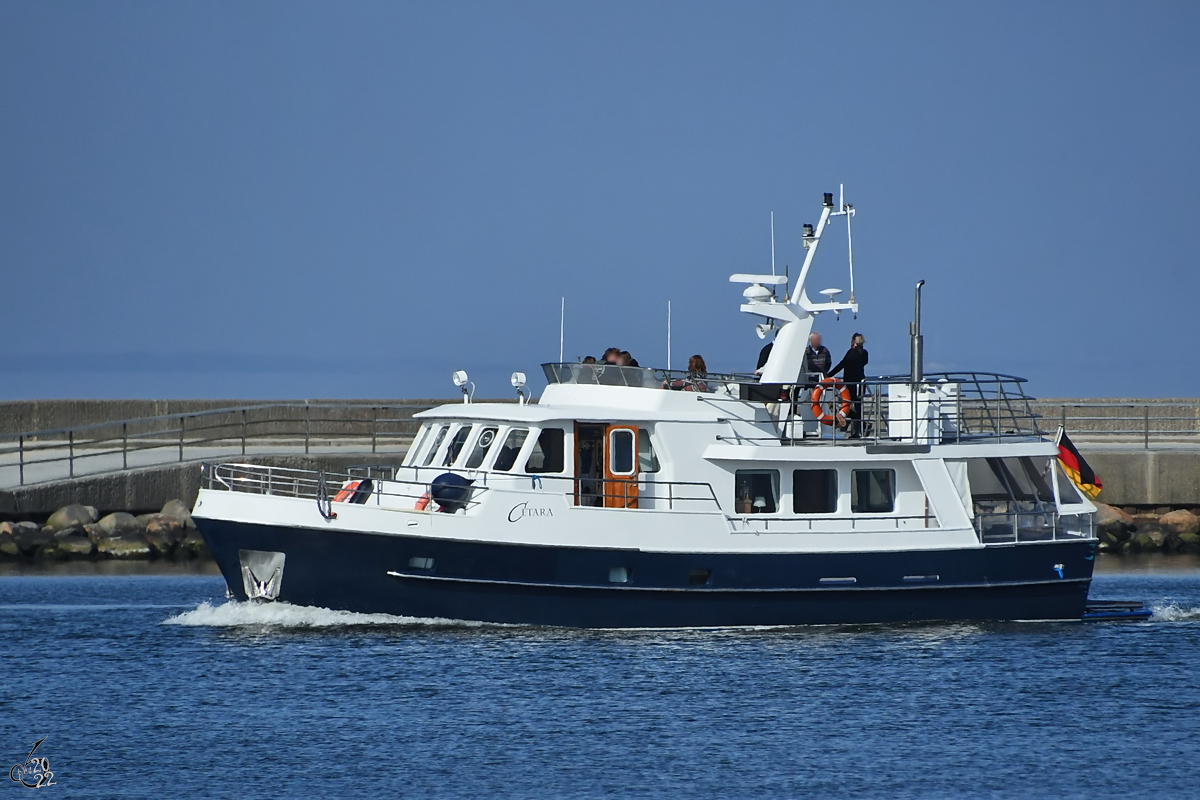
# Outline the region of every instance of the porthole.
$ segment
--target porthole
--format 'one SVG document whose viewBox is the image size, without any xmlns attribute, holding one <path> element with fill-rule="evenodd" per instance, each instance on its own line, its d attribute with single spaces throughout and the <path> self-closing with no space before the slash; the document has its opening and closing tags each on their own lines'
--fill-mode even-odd
<svg viewBox="0 0 1200 800">
<path fill-rule="evenodd" d="M 629 569 L 625 567 L 612 567 L 609 572 L 609 581 L 612 583 L 627 583 L 629 580 Z"/>
<path fill-rule="evenodd" d="M 409 559 L 408 564 L 410 568 L 426 570 L 432 570 L 434 563 L 434 559 L 425 557 L 413 557 Z"/>
</svg>

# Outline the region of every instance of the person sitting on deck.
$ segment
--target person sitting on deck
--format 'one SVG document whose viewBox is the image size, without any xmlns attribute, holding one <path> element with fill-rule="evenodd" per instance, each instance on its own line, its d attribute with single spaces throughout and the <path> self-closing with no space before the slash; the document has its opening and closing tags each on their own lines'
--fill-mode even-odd
<svg viewBox="0 0 1200 800">
<path fill-rule="evenodd" d="M 707 368 L 703 357 L 698 354 L 690 357 L 686 377 L 682 379 L 669 380 L 663 383 L 663 388 L 668 388 L 674 390 L 707 392 L 707 386 L 705 382 L 707 375 Z"/>
</svg>

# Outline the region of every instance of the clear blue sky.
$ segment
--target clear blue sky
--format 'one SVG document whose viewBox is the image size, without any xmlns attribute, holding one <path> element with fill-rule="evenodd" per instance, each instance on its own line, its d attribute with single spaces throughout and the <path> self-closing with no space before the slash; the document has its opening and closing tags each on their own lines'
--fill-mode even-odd
<svg viewBox="0 0 1200 800">
<path fill-rule="evenodd" d="M 1200 209 L 1200 4 L 1192 2 L 874 3 L 541 2 L 7 2 L 0 4 L 0 273 L 5 301 L 0 348 L 0 397 L 419 397 L 451 395 L 450 371 L 468 369 L 482 396 L 508 395 L 508 375 L 557 358 L 560 296 L 567 296 L 567 359 L 621 345 L 647 366 L 665 363 L 665 306 L 674 302 L 674 358 L 702 352 L 711 369 L 751 369 L 760 345 L 728 274 L 769 269 L 768 214 L 776 214 L 778 263 L 800 263 L 799 225 L 816 220 L 820 195 L 845 182 L 855 217 L 859 320 L 817 320 L 837 356 L 854 330 L 865 333 L 875 371 L 905 370 L 912 286 L 925 278 L 927 366 L 1024 374 L 1040 396 L 1200 396 L 1197 214 Z M 844 263 L 836 246 L 819 259 L 813 287 L 845 286 Z"/>
</svg>

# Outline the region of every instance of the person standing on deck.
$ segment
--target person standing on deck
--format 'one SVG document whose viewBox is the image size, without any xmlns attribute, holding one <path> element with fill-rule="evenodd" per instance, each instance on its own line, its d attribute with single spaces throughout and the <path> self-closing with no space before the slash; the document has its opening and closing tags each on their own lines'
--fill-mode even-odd
<svg viewBox="0 0 1200 800">
<path fill-rule="evenodd" d="M 805 350 L 804 363 L 802 371 L 801 380 L 809 385 L 808 380 L 808 375 L 815 372 L 823 377 L 829 372 L 832 361 L 830 351 L 822 343 L 821 333 L 814 331 L 809 335 L 809 343 Z"/>
<path fill-rule="evenodd" d="M 865 378 L 865 368 L 870 358 L 865 348 L 865 338 L 857 332 L 852 335 L 851 346 L 840 362 L 828 371 L 827 375 L 831 377 L 844 370 L 843 377 L 851 395 L 851 404 L 849 418 L 850 438 L 859 438 L 861 434 L 862 404 L 863 392 L 862 382 Z"/>
</svg>

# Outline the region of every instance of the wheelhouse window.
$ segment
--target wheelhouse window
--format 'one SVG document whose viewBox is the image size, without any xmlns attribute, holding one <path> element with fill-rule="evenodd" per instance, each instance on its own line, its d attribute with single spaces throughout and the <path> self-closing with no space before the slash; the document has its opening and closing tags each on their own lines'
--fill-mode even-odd
<svg viewBox="0 0 1200 800">
<path fill-rule="evenodd" d="M 406 456 L 405 463 L 409 465 L 415 465 L 428 438 L 431 430 L 431 426 L 427 424 L 423 424 L 420 428 Z"/>
<path fill-rule="evenodd" d="M 453 465 L 456 461 L 471 433 L 473 425 L 467 424 L 460 427 L 455 433 L 449 444 L 442 466 L 448 467 Z"/>
<path fill-rule="evenodd" d="M 895 469 L 861 469 L 852 471 L 851 500 L 851 508 L 854 513 L 867 513 L 876 514 L 893 512 L 895 501 Z"/>
<path fill-rule="evenodd" d="M 660 471 L 660 465 L 653 447 L 649 432 L 645 430 L 639 430 L 638 439 L 638 452 L 639 472 L 644 473 L 654 473 Z"/>
<path fill-rule="evenodd" d="M 565 431 L 560 428 L 546 428 L 541 431 L 527 460 L 525 471 L 530 474 L 559 473 L 564 470 L 564 439 Z"/>
<path fill-rule="evenodd" d="M 838 490 L 838 473 L 836 469 L 802 469 L 793 471 L 793 512 L 797 514 L 816 514 L 833 513 L 837 512 Z"/>
<path fill-rule="evenodd" d="M 525 428 L 515 428 L 510 430 L 496 457 L 493 469 L 499 471 L 511 471 L 528 436 L 529 431 Z"/>
<path fill-rule="evenodd" d="M 779 472 L 775 470 L 738 470 L 735 474 L 735 509 L 738 514 L 776 513 L 778 506 L 779 484 Z"/>
<path fill-rule="evenodd" d="M 481 466 L 486 458 L 495 439 L 499 429 L 495 427 L 485 427 L 480 433 L 465 465 L 466 468 L 475 469 Z"/>
<path fill-rule="evenodd" d="M 431 445 L 423 461 L 423 466 L 430 466 L 435 458 L 449 430 L 449 425 L 442 425 L 435 436 Z"/>
<path fill-rule="evenodd" d="M 618 429 L 611 431 L 609 438 L 610 468 L 612 475 L 635 475 L 634 461 L 635 443 L 635 431 L 631 429 Z"/>
</svg>

